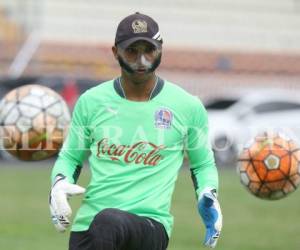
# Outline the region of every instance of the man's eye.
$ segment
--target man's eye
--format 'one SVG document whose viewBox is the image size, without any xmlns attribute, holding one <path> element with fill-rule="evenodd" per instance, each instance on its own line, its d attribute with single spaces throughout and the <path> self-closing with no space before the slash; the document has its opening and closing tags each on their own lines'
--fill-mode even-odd
<svg viewBox="0 0 300 250">
<path fill-rule="evenodd" d="M 153 53 L 155 50 L 155 48 L 153 47 L 147 47 L 145 50 L 146 53 Z"/>
<path fill-rule="evenodd" d="M 127 47 L 126 52 L 132 54 L 137 53 L 137 50 L 133 48 L 128 48 Z"/>
</svg>

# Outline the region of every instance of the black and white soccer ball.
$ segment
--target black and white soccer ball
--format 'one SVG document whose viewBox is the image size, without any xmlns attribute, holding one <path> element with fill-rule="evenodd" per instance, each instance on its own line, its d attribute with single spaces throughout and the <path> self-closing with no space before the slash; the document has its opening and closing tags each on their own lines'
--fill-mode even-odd
<svg viewBox="0 0 300 250">
<path fill-rule="evenodd" d="M 4 149 L 14 156 L 21 160 L 31 161 L 32 160 L 42 160 L 50 157 L 56 154 L 61 147 L 66 134 L 68 125 L 70 121 L 70 112 L 68 106 L 59 94 L 47 87 L 39 85 L 27 85 L 14 89 L 4 96 L 0 103 L 0 135 Z"/>
</svg>

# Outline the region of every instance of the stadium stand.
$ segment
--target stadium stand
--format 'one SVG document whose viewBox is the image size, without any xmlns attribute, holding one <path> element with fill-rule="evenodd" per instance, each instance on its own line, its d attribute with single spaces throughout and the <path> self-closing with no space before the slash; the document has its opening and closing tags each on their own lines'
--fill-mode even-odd
<svg viewBox="0 0 300 250">
<path fill-rule="evenodd" d="M 24 34 L 22 29 L 18 24 L 18 23 L 11 19 L 10 19 L 8 14 L 5 8 L 3 8 L 0 4 L 0 75 L 5 73 L 8 69 L 9 65 L 11 61 L 16 55 L 22 42 Z"/>
<path fill-rule="evenodd" d="M 218 91 L 211 92 L 211 86 L 216 86 L 220 95 L 230 86 L 234 87 L 244 85 L 258 86 L 262 83 L 266 85 L 290 84 L 292 89 L 299 87 L 300 77 L 300 9 L 298 1 L 288 0 L 284 1 L 278 0 L 246 0 L 242 1 L 228 0 L 191 0 L 187 2 L 183 0 L 149 1 L 141 0 L 121 1 L 77 0 L 73 1 L 65 0 L 26 1 L 26 6 L 22 0 L 1 0 L 0 7 L 9 10 L 11 20 L 18 24 L 29 35 L 33 32 L 38 32 L 41 40 L 23 73 L 27 76 L 41 74 L 48 76 L 62 75 L 66 77 L 100 79 L 108 79 L 118 74 L 118 66 L 111 54 L 111 46 L 114 39 L 115 30 L 120 18 L 138 10 L 154 17 L 160 22 L 161 29 L 165 42 L 163 61 L 160 70 L 162 74 L 171 80 L 188 82 L 184 87 L 191 90 L 196 94 L 206 97 L 216 93 Z M 0 60 L 9 64 L 16 52 L 16 45 L 5 45 L 0 36 L 0 51 L 6 51 L 0 54 Z M 8 74 L 7 67 L 0 69 L 3 75 Z"/>
<path fill-rule="evenodd" d="M 45 1 L 45 17 L 44 21 L 45 37 L 49 39 L 54 38 L 64 40 L 105 42 L 110 44 L 113 39 L 116 26 L 120 18 L 136 11 L 146 12 L 160 20 L 162 33 L 169 46 L 184 46 L 218 50 L 222 49 L 273 51 L 290 51 L 299 50 L 300 36 L 299 32 L 300 16 L 297 1 L 287 0 L 283 1 L 279 0 L 246 0 L 242 1 L 228 0 L 191 0 L 187 2 L 182 0 L 168 0 L 164 1 L 154 0 L 150 2 L 133 0 L 129 2 L 120 0 L 111 1 L 83 0 L 70 1 L 66 0 L 58 1 Z"/>
</svg>

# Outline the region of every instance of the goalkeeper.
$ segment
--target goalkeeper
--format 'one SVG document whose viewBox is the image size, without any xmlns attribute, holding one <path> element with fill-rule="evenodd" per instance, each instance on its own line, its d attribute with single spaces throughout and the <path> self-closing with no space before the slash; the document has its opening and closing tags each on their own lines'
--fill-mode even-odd
<svg viewBox="0 0 300 250">
<path fill-rule="evenodd" d="M 162 41 L 158 25 L 151 17 L 139 13 L 135 13 L 123 19 L 118 26 L 112 51 L 121 68 L 121 76 L 113 80 L 105 82 L 87 91 L 81 95 L 75 106 L 68 135 L 53 169 L 51 178 L 50 207 L 53 222 L 58 231 L 64 232 L 70 224 L 71 210 L 67 200 L 72 195 L 84 194 L 81 206 L 72 225 L 69 243 L 69 250 L 163 250 L 167 248 L 173 225 L 173 219 L 170 213 L 170 205 L 176 179 L 186 151 L 189 158 L 192 177 L 198 202 L 198 210 L 206 227 L 205 246 L 215 247 L 222 227 L 222 216 L 216 196 L 218 188 L 218 175 L 208 137 L 207 114 L 200 100 L 174 84 L 157 76 L 155 72 L 161 61 L 162 49 Z M 75 184 L 88 151 L 91 181 L 85 189 Z"/>
</svg>

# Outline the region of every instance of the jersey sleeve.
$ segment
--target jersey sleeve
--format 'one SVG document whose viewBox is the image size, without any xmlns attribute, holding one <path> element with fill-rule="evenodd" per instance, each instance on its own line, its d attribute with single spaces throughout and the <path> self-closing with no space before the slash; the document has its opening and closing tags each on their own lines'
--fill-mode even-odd
<svg viewBox="0 0 300 250">
<path fill-rule="evenodd" d="M 208 122 L 207 113 L 204 107 L 201 102 L 197 99 L 197 105 L 193 108 L 193 112 L 191 115 L 191 120 L 189 128 L 188 126 L 187 137 L 186 150 L 189 158 L 191 174 L 195 189 L 197 198 L 198 198 L 201 192 L 207 187 L 209 187 L 218 190 L 218 174 L 214 159 L 214 157 L 209 138 L 208 131 Z"/>
<path fill-rule="evenodd" d="M 66 177 L 70 183 L 75 183 L 79 176 L 82 166 L 83 162 L 87 155 L 89 149 L 90 143 L 89 136 L 90 134 L 88 124 L 88 112 L 86 103 L 82 95 L 78 100 L 74 108 L 70 125 L 68 130 L 68 134 L 66 139 L 63 144 L 62 148 L 56 161 L 51 174 L 51 179 L 52 183 L 57 175 L 60 174 L 66 176 Z"/>
</svg>

